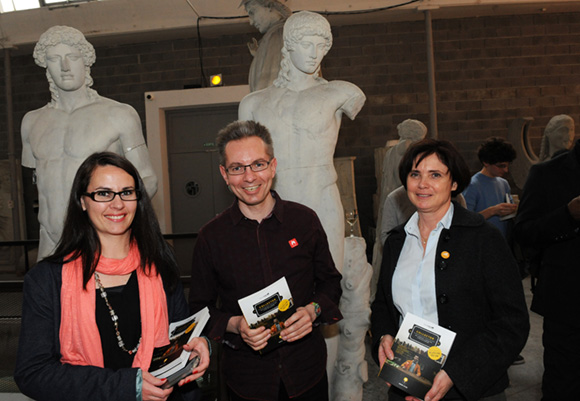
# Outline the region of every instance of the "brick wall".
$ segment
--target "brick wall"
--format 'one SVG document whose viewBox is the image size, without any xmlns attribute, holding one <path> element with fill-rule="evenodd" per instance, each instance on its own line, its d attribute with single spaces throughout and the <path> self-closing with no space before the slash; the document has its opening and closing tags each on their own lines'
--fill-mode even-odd
<svg viewBox="0 0 580 401">
<path fill-rule="evenodd" d="M 547 122 L 553 115 L 565 113 L 580 121 L 580 13 L 555 14 L 485 17 L 433 21 L 439 137 L 453 141 L 467 159 L 473 172 L 480 168 L 474 154 L 479 142 L 491 135 L 506 137 L 509 123 L 516 117 L 530 116 L 535 118 L 531 131 L 534 147 L 539 153 L 539 139 Z M 367 102 L 354 122 L 344 118 L 336 152 L 336 156 L 356 156 L 355 169 L 358 202 L 364 233 L 372 223 L 372 195 L 375 191 L 373 149 L 384 145 L 387 140 L 397 138 L 396 125 L 408 117 L 418 119 L 429 125 L 426 51 L 424 21 L 334 27 L 334 46 L 323 62 L 323 76 L 330 80 L 338 79 L 350 81 L 361 87 L 367 96 Z M 200 68 L 197 39 L 191 38 L 154 43 L 97 48 L 97 61 L 92 70 L 95 87 L 101 95 L 129 104 L 136 108 L 144 122 L 143 93 L 147 91 L 170 90 L 200 83 Z M 226 86 L 246 83 L 251 58 L 245 45 L 255 34 L 203 38 L 203 64 L 206 75 L 222 72 Z M 17 132 L 24 113 L 42 106 L 50 99 L 44 72 L 34 64 L 31 55 L 14 57 L 12 61 L 15 124 Z M 0 118 L 0 158 L 6 158 L 6 131 L 4 119 Z M 4 80 L 0 79 L 0 108 L 5 111 Z M 3 78 L 3 66 L 0 62 L 0 72 Z"/>
</svg>

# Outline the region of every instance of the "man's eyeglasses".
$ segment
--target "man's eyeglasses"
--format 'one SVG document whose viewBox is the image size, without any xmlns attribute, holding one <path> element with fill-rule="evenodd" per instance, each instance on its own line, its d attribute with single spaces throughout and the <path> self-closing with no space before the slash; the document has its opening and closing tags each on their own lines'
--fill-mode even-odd
<svg viewBox="0 0 580 401">
<path fill-rule="evenodd" d="M 245 173 L 247 166 L 254 172 L 258 172 L 267 169 L 272 160 L 269 161 L 261 160 L 256 161 L 251 164 L 247 165 L 234 165 L 225 168 L 226 172 L 230 175 L 241 175 Z"/>
<path fill-rule="evenodd" d="M 93 201 L 98 202 L 110 202 L 114 200 L 115 196 L 119 196 L 121 200 L 126 201 L 138 201 L 141 197 L 141 191 L 134 189 L 130 189 L 117 192 L 106 190 L 101 190 L 95 191 L 91 193 L 85 193 L 82 195 L 90 197 Z"/>
</svg>

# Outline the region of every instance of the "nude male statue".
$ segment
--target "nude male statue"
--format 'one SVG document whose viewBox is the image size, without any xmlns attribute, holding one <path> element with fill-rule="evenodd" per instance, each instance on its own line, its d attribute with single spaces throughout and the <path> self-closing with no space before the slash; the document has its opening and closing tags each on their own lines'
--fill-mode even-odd
<svg viewBox="0 0 580 401">
<path fill-rule="evenodd" d="M 343 114 L 354 120 L 367 98 L 358 87 L 346 81 L 327 81 L 320 76 L 320 64 L 332 45 L 332 35 L 328 21 L 317 13 L 302 11 L 289 17 L 284 25 L 281 69 L 274 84 L 265 89 L 250 93 L 240 103 L 238 116 L 240 120 L 255 120 L 266 126 L 270 131 L 277 153 L 278 166 L 274 188 L 283 198 L 303 204 L 313 209 L 317 214 L 327 235 L 330 250 L 337 269 L 342 273 L 344 261 L 344 226 L 345 216 L 337 184 L 337 175 L 333 161 L 334 153 Z M 336 329 L 329 325 L 329 330 L 325 331 L 328 355 L 327 360 L 327 369 L 332 401 L 338 396 L 335 392 L 335 363 L 337 356 L 339 336 Z"/>
<path fill-rule="evenodd" d="M 366 97 L 357 86 L 345 81 L 327 81 L 319 76 L 320 63 L 332 45 L 332 37 L 328 21 L 317 13 L 303 11 L 289 17 L 284 27 L 284 47 L 280 73 L 273 85 L 265 89 L 251 93 L 242 99 L 239 108 L 239 120 L 257 120 L 270 130 L 277 153 L 278 165 L 275 188 L 282 197 L 308 206 L 316 211 L 326 232 L 335 264 L 338 270 L 342 271 L 344 243 L 344 213 L 337 184 L 337 176 L 333 162 L 334 153 L 343 113 L 353 120 L 364 104 Z"/>
<path fill-rule="evenodd" d="M 252 43 L 248 43 L 249 50 L 254 57 L 250 67 L 249 76 L 249 84 L 251 92 L 266 88 L 271 85 L 278 75 L 280 68 L 281 56 L 281 50 L 283 46 L 283 27 L 286 20 L 292 13 L 290 9 L 277 0 L 242 0 L 240 6 L 243 5 L 250 19 L 250 24 L 254 26 L 258 31 L 264 35 L 258 43 L 254 38 Z"/>
<path fill-rule="evenodd" d="M 92 152 L 111 151 L 123 155 L 137 167 L 143 179 L 148 193 L 153 197 L 157 188 L 157 179 L 154 173 L 142 132 L 140 118 L 132 107 L 100 96 L 90 87 L 93 83 L 89 70 L 96 58 L 94 49 L 79 30 L 64 26 L 53 26 L 41 35 L 33 54 L 36 64 L 45 68 L 51 92 L 51 101 L 42 108 L 28 112 L 22 121 L 21 132 L 23 144 L 22 159 L 23 166 L 35 169 L 39 200 L 40 241 L 38 256 L 39 260 L 52 252 L 60 238 L 72 182 L 78 167 Z"/>
</svg>

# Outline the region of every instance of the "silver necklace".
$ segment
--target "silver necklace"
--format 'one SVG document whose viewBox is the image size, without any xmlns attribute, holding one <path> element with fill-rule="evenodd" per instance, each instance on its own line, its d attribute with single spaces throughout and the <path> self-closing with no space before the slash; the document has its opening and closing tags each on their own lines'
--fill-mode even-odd
<svg viewBox="0 0 580 401">
<path fill-rule="evenodd" d="M 141 335 L 138 342 L 134 349 L 130 350 L 127 350 L 120 334 L 119 330 L 118 321 L 118 317 L 113 309 L 110 304 L 108 299 L 107 294 L 100 280 L 99 276 L 97 272 L 94 273 L 96 282 L 101 294 L 101 296 L 104 300 L 109 310 L 112 322 L 113 322 L 118 343 L 119 348 L 131 355 L 137 352 L 140 345 L 141 339 Z"/>
</svg>

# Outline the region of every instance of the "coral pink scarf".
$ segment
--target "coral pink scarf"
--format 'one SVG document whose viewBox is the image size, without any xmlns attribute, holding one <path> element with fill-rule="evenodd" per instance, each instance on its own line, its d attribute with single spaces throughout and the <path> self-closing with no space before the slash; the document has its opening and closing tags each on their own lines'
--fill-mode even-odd
<svg viewBox="0 0 580 401">
<path fill-rule="evenodd" d="M 94 276 L 89 280 L 86 290 L 83 290 L 82 264 L 81 257 L 73 261 L 63 265 L 62 273 L 60 343 L 61 351 L 61 362 L 76 365 L 88 365 L 104 367 L 104 361 L 100 338 L 95 316 L 96 293 Z M 168 316 L 166 298 L 161 277 L 156 274 L 155 266 L 151 265 L 151 271 L 149 275 L 145 274 L 140 267 L 140 255 L 136 245 L 132 243 L 128 256 L 120 260 L 101 257 L 96 270 L 100 273 L 112 275 L 125 275 L 137 269 L 137 274 L 139 289 L 142 340 L 134 359 L 132 367 L 139 367 L 147 372 L 150 364 L 154 348 L 168 344 Z"/>
</svg>

